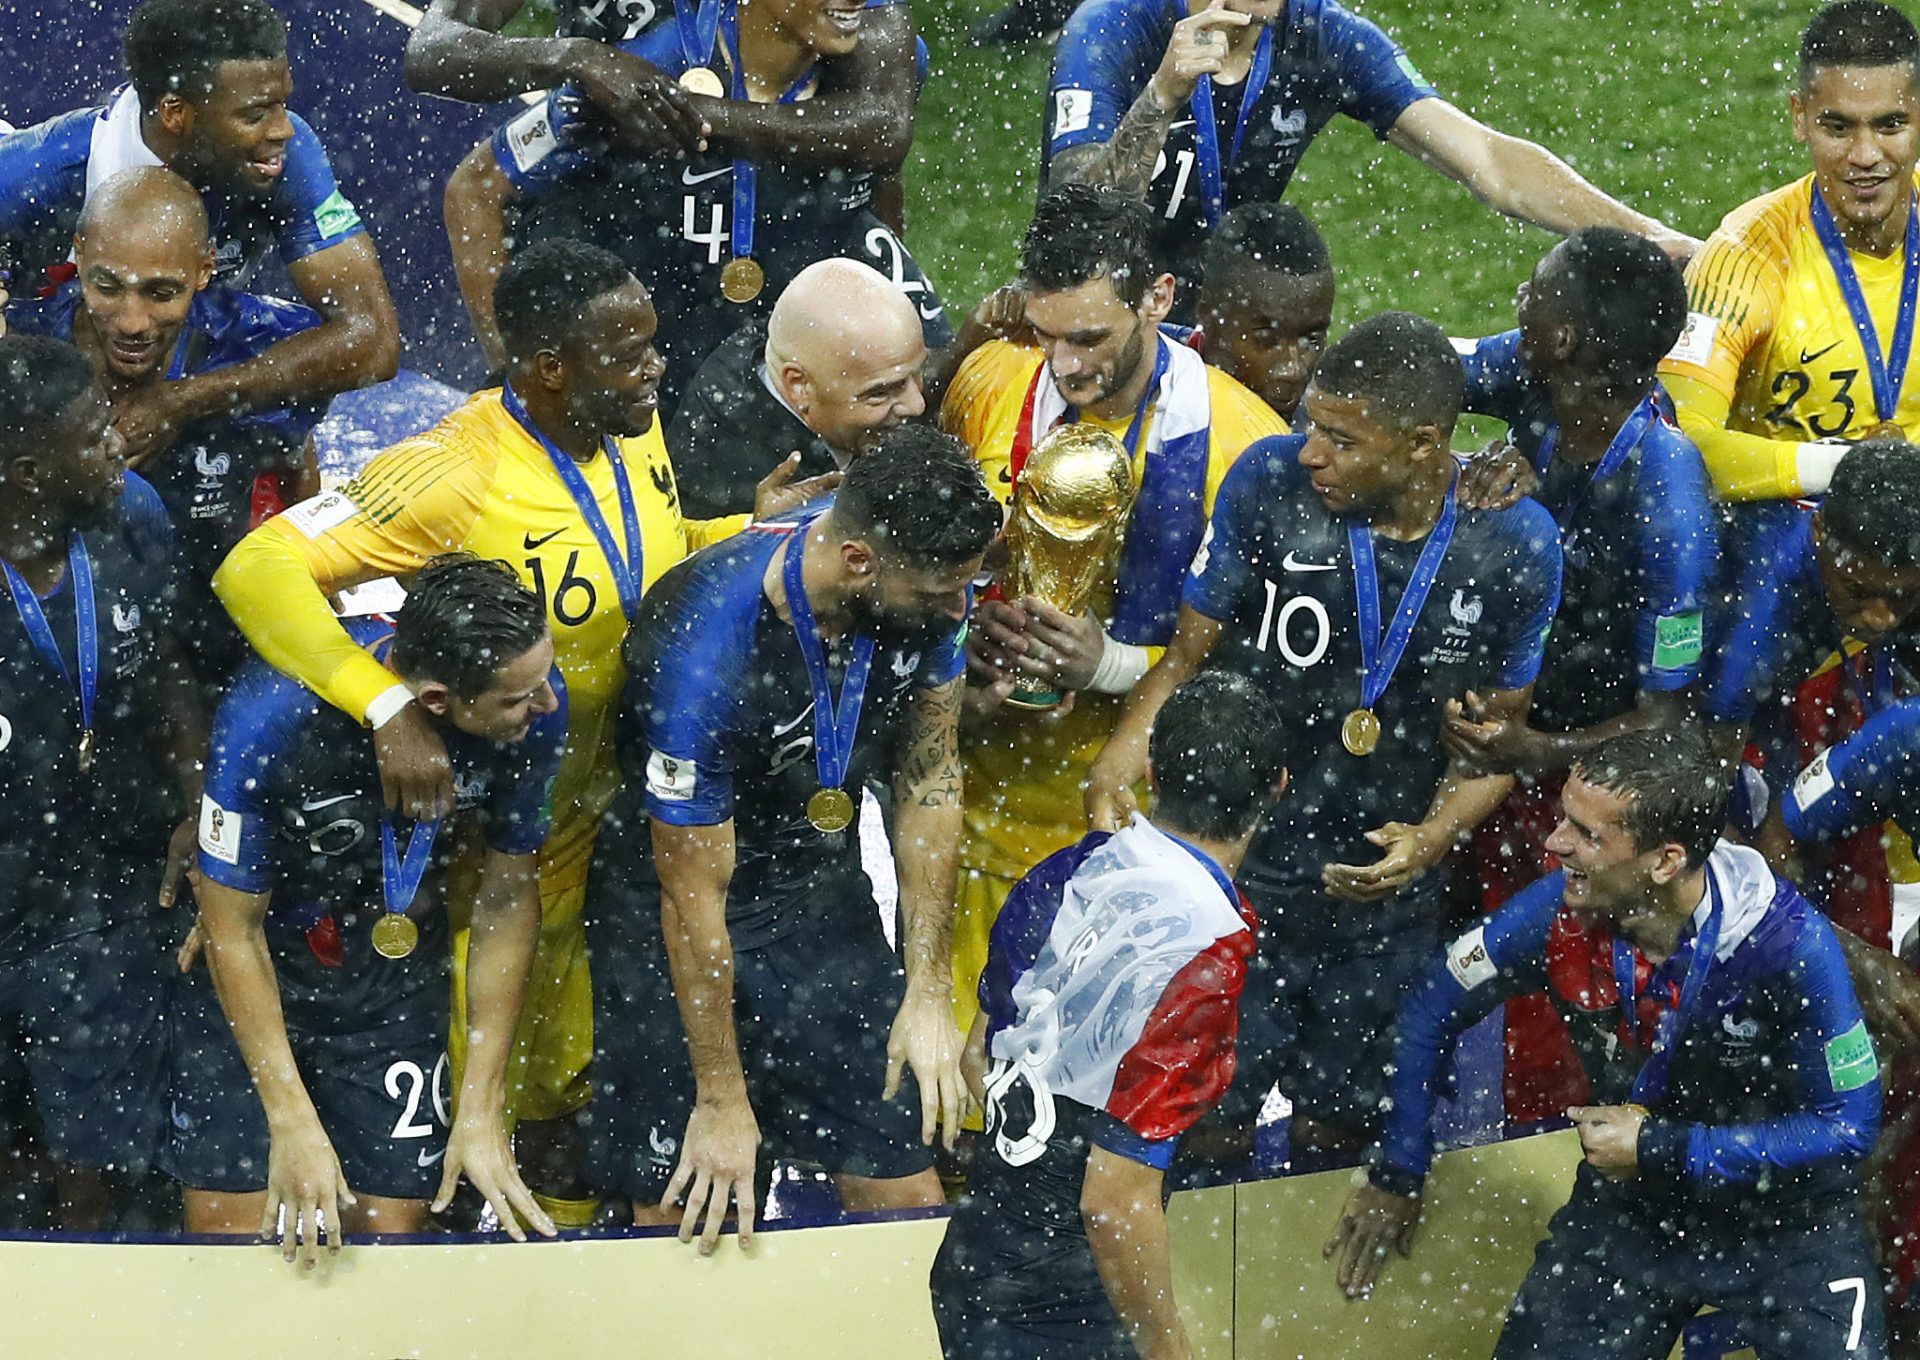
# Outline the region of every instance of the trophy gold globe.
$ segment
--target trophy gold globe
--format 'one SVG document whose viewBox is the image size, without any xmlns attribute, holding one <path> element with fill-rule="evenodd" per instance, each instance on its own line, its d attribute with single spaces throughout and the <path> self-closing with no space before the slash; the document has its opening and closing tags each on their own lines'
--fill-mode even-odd
<svg viewBox="0 0 1920 1360">
<path fill-rule="evenodd" d="M 1073 616 L 1084 613 L 1098 588 L 1113 581 L 1136 491 L 1131 461 L 1121 440 L 1105 430 L 1082 423 L 1057 427 L 1034 447 L 1023 468 L 1013 497 L 1006 534 L 1010 558 L 1003 579 L 1003 591 L 1010 602 L 1032 595 Z M 1064 691 L 1035 676 L 1023 676 L 1006 703 L 1027 710 L 1049 710 L 1064 702 Z"/>
</svg>

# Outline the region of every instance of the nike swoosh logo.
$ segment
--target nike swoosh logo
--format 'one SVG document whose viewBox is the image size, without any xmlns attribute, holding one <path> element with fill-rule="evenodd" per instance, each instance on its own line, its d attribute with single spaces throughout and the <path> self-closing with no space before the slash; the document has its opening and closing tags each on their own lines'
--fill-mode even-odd
<svg viewBox="0 0 1920 1360">
<path fill-rule="evenodd" d="M 1282 562 L 1283 570 L 1290 572 L 1317 572 L 1338 570 L 1338 563 L 1325 564 L 1305 562 L 1298 560 L 1293 552 L 1289 551 Z"/>
<path fill-rule="evenodd" d="M 429 1168 L 438 1163 L 445 1156 L 445 1148 L 431 1153 L 423 1150 L 417 1155 L 417 1166 L 422 1169 Z"/>
<path fill-rule="evenodd" d="M 356 795 L 349 794 L 321 799 L 307 799 L 302 801 L 301 808 L 302 812 L 315 812 L 352 799 Z"/>
<path fill-rule="evenodd" d="M 691 167 L 683 168 L 682 175 L 683 186 L 691 186 L 730 173 L 732 168 L 730 165 L 717 170 L 696 175 L 692 172 Z"/>
<path fill-rule="evenodd" d="M 1802 366 L 1810 364 L 1837 347 L 1842 342 L 1836 341 L 1810 355 L 1804 348 L 1801 349 L 1799 361 Z"/>
<path fill-rule="evenodd" d="M 530 533 L 524 535 L 524 549 L 528 551 L 536 550 L 565 532 L 564 527 L 537 538 Z"/>
</svg>

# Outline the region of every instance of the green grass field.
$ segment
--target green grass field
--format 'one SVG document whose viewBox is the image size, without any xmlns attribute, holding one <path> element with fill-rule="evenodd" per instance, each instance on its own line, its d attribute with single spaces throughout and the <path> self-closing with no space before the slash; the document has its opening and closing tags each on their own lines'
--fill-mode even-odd
<svg viewBox="0 0 1920 1360">
<path fill-rule="evenodd" d="M 1728 209 L 1805 171 L 1804 154 L 1791 138 L 1786 106 L 1799 30 L 1819 6 L 1806 0 L 1458 0 L 1447 6 L 1408 0 L 1347 0 L 1394 35 L 1444 96 L 1491 126 L 1547 145 L 1607 192 L 1698 237 L 1709 232 Z M 1511 326 L 1511 293 L 1553 238 L 1494 215 L 1462 189 L 1376 141 L 1364 127 L 1340 118 L 1314 145 L 1289 190 L 1289 199 L 1313 215 L 1328 238 L 1340 280 L 1336 328 L 1389 306 L 1424 312 L 1458 335 L 1483 333 Z M 975 49 L 963 35 L 987 0 L 911 0 L 932 57 L 909 168 L 909 241 L 957 315 L 1011 274 L 1035 193 L 1040 122 L 1050 55 L 1045 47 Z"/>
</svg>

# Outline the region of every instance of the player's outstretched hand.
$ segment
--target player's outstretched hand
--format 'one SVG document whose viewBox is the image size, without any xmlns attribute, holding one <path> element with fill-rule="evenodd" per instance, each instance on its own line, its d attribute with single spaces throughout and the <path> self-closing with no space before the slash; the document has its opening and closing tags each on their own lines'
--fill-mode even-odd
<svg viewBox="0 0 1920 1360">
<path fill-rule="evenodd" d="M 730 1198 L 737 1204 L 739 1245 L 744 1249 L 751 1244 L 756 1209 L 754 1177 L 760 1134 L 749 1103 L 742 1098 L 730 1102 L 697 1100 L 686 1129 L 680 1161 L 662 1199 L 661 1208 L 669 1211 L 685 1198 L 678 1238 L 683 1243 L 691 1241 L 699 1223 L 699 1253 L 708 1256 L 715 1250 Z"/>
<path fill-rule="evenodd" d="M 431 1206 L 433 1213 L 443 1212 L 453 1198 L 463 1174 L 487 1201 L 503 1230 L 517 1243 L 527 1240 L 522 1223 L 549 1239 L 557 1235 L 556 1227 L 524 1183 L 514 1158 L 503 1120 L 497 1110 L 468 1117 L 457 1117 L 447 1142 L 442 1181 Z"/>
<path fill-rule="evenodd" d="M 1566 1113 L 1578 1131 L 1586 1161 L 1602 1174 L 1617 1180 L 1634 1179 L 1638 1176 L 1637 1144 L 1640 1131 L 1648 1112 L 1638 1105 L 1569 1108 Z"/>
<path fill-rule="evenodd" d="M 1229 30 L 1245 26 L 1252 21 L 1250 15 L 1225 8 L 1224 0 L 1212 0 L 1208 7 L 1179 21 L 1175 26 L 1166 51 L 1152 79 L 1153 94 L 1163 109 L 1176 109 L 1190 100 L 1200 75 L 1214 75 L 1221 72 L 1229 43 Z"/>
<path fill-rule="evenodd" d="M 441 818 L 453 810 L 455 797 L 451 767 L 444 740 L 418 704 L 409 702 L 373 734 L 384 802 L 390 809 L 415 821 Z"/>
<path fill-rule="evenodd" d="M 992 340 L 1005 340 L 1025 344 L 1032 336 L 1025 314 L 1027 297 L 1024 287 L 1015 283 L 996 288 L 980 301 L 966 319 L 961 328 L 958 347 L 965 354 Z"/>
<path fill-rule="evenodd" d="M 347 1184 L 341 1164 L 317 1118 L 304 1127 L 274 1132 L 270 1144 L 267 1191 L 260 1236 L 270 1242 L 277 1234 L 283 1258 L 290 1263 L 297 1259 L 310 1271 L 318 1263 L 320 1237 L 325 1233 L 328 1252 L 337 1256 L 344 1242 L 343 1210 L 357 1202 Z"/>
<path fill-rule="evenodd" d="M 798 481 L 793 480 L 800 466 L 801 453 L 796 450 L 790 454 L 757 484 L 753 518 L 757 521 L 765 521 L 797 510 L 837 488 L 842 476 L 837 471 Z"/>
<path fill-rule="evenodd" d="M 194 887 L 197 883 L 196 855 L 198 840 L 197 818 L 189 817 L 178 825 L 170 837 L 164 869 L 158 895 L 158 905 L 164 909 L 171 909 L 178 899 L 180 884 L 184 881 Z"/>
<path fill-rule="evenodd" d="M 1403 1196 L 1386 1191 L 1363 1179 L 1352 1191 L 1333 1232 L 1323 1249 L 1323 1258 L 1334 1262 L 1337 1285 L 1350 1300 L 1369 1296 L 1391 1252 L 1397 1249 L 1403 1257 L 1409 1256 L 1421 1221 L 1422 1201 L 1420 1196 Z"/>
<path fill-rule="evenodd" d="M 1444 857 L 1450 847 L 1446 840 L 1424 824 L 1388 823 L 1366 834 L 1366 839 L 1386 852 L 1376 863 L 1364 866 L 1329 864 L 1323 867 L 1323 884 L 1331 897 L 1351 903 L 1369 903 L 1387 898 L 1415 882 Z"/>
<path fill-rule="evenodd" d="M 920 1091 L 922 1144 L 931 1145 L 937 1133 L 948 1152 L 953 1150 L 970 1101 L 961 1062 L 964 1041 L 953 1019 L 950 997 L 944 992 L 937 995 L 913 989 L 912 984 L 892 1024 L 887 1047 L 888 1062 L 882 1099 L 891 1101 L 898 1093 L 905 1070 L 912 1069 Z"/>
<path fill-rule="evenodd" d="M 1456 497 L 1462 507 L 1471 510 L 1503 510 L 1533 494 L 1539 483 L 1533 464 L 1512 443 L 1504 439 L 1496 439 L 1470 460 L 1461 473 Z"/>
<path fill-rule="evenodd" d="M 1145 776 L 1145 769 L 1130 768 L 1132 763 L 1122 758 L 1110 744 L 1089 770 L 1084 798 L 1090 829 L 1098 831 L 1116 832 L 1131 824 L 1134 815 L 1140 811 L 1133 789 Z"/>
<path fill-rule="evenodd" d="M 581 43 L 572 74 L 589 101 L 610 120 L 617 140 L 633 150 L 657 153 L 689 153 L 705 149 L 710 128 L 695 110 L 686 92 L 671 78 L 650 63 L 605 43 Z"/>
</svg>

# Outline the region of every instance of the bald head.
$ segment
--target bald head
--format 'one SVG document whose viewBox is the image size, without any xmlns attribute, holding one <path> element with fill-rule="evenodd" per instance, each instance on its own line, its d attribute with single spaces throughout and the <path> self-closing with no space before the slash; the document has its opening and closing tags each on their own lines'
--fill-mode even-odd
<svg viewBox="0 0 1920 1360">
<path fill-rule="evenodd" d="M 178 175 L 156 166 L 122 171 L 90 193 L 75 238 L 74 249 L 84 303 L 76 323 L 75 338 L 109 380 L 125 385 L 153 381 L 161 374 L 196 294 L 209 284 L 214 268 L 207 213 L 199 192 Z"/>
<path fill-rule="evenodd" d="M 881 273 L 858 261 L 836 258 L 817 262 L 801 272 L 781 294 L 770 317 L 765 357 L 769 374 L 806 426 L 832 448 L 849 456 L 865 451 L 887 430 L 925 412 L 919 374 L 927 356 L 920 319 L 911 301 Z"/>
</svg>

